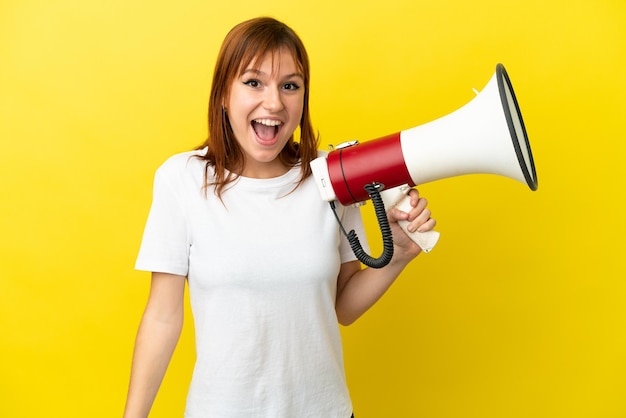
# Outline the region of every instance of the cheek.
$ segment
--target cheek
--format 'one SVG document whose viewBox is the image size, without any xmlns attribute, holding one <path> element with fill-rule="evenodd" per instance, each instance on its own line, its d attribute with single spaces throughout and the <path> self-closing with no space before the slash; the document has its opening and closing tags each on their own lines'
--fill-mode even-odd
<svg viewBox="0 0 626 418">
<path fill-rule="evenodd" d="M 300 100 L 294 100 L 294 102 L 290 104 L 290 108 L 291 110 L 290 112 L 298 122 L 301 120 L 304 108 L 304 105 L 303 98 L 298 99 Z"/>
<path fill-rule="evenodd" d="M 237 83 L 231 87 L 228 97 L 227 101 L 228 105 L 227 106 L 228 112 L 238 117 L 245 116 L 250 110 L 254 105 L 253 103 L 255 99 L 254 96 L 248 93 Z"/>
<path fill-rule="evenodd" d="M 248 123 L 248 118 L 250 114 L 254 108 L 254 104 L 248 99 L 248 100 L 242 97 L 232 97 L 229 104 L 227 111 L 232 124 L 244 125 Z"/>
</svg>

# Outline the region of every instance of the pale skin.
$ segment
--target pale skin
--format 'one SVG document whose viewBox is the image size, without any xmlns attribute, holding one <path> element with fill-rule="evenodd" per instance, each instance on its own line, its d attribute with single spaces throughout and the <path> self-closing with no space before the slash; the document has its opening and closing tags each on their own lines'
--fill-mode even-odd
<svg viewBox="0 0 626 418">
<path fill-rule="evenodd" d="M 282 53 L 274 55 L 274 61 L 267 57 L 263 59 L 258 70 L 245 71 L 231 86 L 227 109 L 236 138 L 245 153 L 246 161 L 242 175 L 258 178 L 271 178 L 285 173 L 289 168 L 283 165 L 277 157 L 296 127 L 301 115 L 303 98 L 302 79 L 290 54 Z M 130 382 L 124 418 L 146 418 L 149 413 L 182 330 L 184 306 L 185 277 L 153 271 L 149 298 L 138 330 L 133 358 Z M 415 189 L 410 192 L 412 209 L 407 213 L 394 208 L 387 212 L 394 239 L 394 256 L 388 265 L 381 269 L 363 268 L 357 260 L 341 264 L 337 280 L 337 294 L 335 306 L 338 322 L 343 325 L 350 325 L 374 305 L 393 283 L 402 271 L 422 250 L 397 225 L 397 220 L 408 220 L 408 231 L 431 231 L 435 225 L 425 199 Z M 254 130 L 254 121 L 262 120 L 278 124 L 276 138 L 260 140 Z M 277 67 L 271 66 L 276 60 L 281 64 Z"/>
</svg>

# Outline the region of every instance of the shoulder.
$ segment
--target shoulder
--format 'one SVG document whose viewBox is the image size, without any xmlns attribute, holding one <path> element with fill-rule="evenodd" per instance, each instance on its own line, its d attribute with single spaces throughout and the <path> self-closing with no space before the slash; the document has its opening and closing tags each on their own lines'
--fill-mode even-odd
<svg viewBox="0 0 626 418">
<path fill-rule="evenodd" d="M 189 166 L 194 164 L 194 162 L 200 162 L 202 166 L 204 161 L 200 158 L 206 152 L 203 150 L 193 150 L 179 153 L 171 156 L 164 161 L 158 169 L 163 171 L 166 170 L 177 170 L 184 169 Z"/>
<path fill-rule="evenodd" d="M 194 150 L 176 154 L 165 160 L 157 169 L 157 174 L 163 176 L 173 176 L 180 175 L 187 172 L 194 172 L 199 169 L 203 170 L 206 165 L 206 161 L 200 158 L 205 152 L 204 150 Z"/>
<path fill-rule="evenodd" d="M 203 154 L 203 150 L 194 150 L 173 155 L 165 160 L 157 169 L 154 176 L 154 187 L 164 187 L 175 190 L 179 193 L 190 188 L 193 190 L 202 189 L 206 172 L 211 177 L 213 171 L 207 172 L 207 167 L 206 160 L 200 158 Z"/>
</svg>

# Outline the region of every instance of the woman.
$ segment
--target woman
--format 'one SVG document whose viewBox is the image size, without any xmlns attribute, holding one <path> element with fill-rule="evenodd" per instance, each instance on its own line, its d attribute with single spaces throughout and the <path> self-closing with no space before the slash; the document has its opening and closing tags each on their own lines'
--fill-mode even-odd
<svg viewBox="0 0 626 418">
<path fill-rule="evenodd" d="M 209 106 L 209 137 L 200 149 L 171 157 L 156 172 L 152 204 L 136 266 L 152 273 L 150 296 L 137 334 L 125 417 L 147 417 L 182 329 L 184 284 L 188 281 L 195 326 L 197 359 L 187 401 L 185 416 L 218 418 L 281 417 L 349 418 L 353 412 L 345 379 L 338 322 L 345 325 L 353 322 L 377 301 L 420 250 L 397 225 L 397 220 L 410 220 L 410 230 L 431 230 L 435 224 L 423 198 L 412 190 L 412 209 L 409 214 L 393 209 L 388 214 L 394 236 L 394 258 L 382 269 L 361 269 L 326 202 L 321 199 L 310 173 L 309 162 L 318 156 L 318 144 L 309 119 L 309 64 L 305 48 L 296 34 L 284 24 L 270 18 L 258 18 L 238 24 L 225 38 L 216 64 Z M 364 235 L 358 208 L 339 208 L 344 226 Z M 294 132 L 299 128 L 299 142 L 294 141 Z"/>
</svg>

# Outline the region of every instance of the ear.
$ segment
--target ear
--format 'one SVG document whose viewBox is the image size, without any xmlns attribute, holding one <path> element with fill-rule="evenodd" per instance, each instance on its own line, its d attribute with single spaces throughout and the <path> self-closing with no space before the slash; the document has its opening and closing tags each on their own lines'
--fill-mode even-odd
<svg viewBox="0 0 626 418">
<path fill-rule="evenodd" d="M 227 104 L 229 100 L 228 95 L 228 93 L 226 93 L 222 99 L 221 107 L 223 112 L 227 112 L 228 107 Z"/>
</svg>

